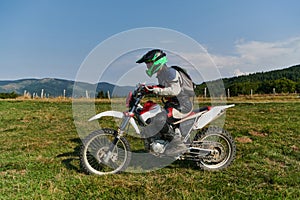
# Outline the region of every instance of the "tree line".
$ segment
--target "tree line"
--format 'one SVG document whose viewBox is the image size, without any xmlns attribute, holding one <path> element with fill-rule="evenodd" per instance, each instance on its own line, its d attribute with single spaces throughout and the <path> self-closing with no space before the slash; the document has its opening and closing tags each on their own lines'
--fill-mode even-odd
<svg viewBox="0 0 300 200">
<path fill-rule="evenodd" d="M 20 95 L 14 92 L 10 92 L 12 93 L 0 93 L 0 99 L 14 99 L 18 97 L 19 95 L 20 97 Z"/>
<path fill-rule="evenodd" d="M 227 78 L 223 79 L 224 87 L 226 91 L 230 91 L 230 96 L 246 95 L 255 94 L 261 94 L 284 93 L 300 93 L 300 65 L 296 65 L 282 70 L 276 70 L 268 72 L 261 72 L 253 74 L 240 76 L 231 78 Z M 196 86 L 196 96 L 204 96 L 205 88 L 213 88 L 215 86 L 214 91 L 217 85 L 221 85 L 217 83 L 223 80 L 219 80 L 215 81 L 206 82 Z M 207 96 L 210 96 L 209 89 L 207 91 Z"/>
<path fill-rule="evenodd" d="M 230 96 L 232 96 L 258 94 L 288 93 L 300 93 L 300 65 L 296 65 L 291 67 L 280 70 L 276 70 L 268 72 L 260 72 L 252 74 L 229 78 L 222 79 L 213 81 L 205 82 L 201 84 L 197 85 L 195 90 L 196 96 L 213 96 L 228 95 L 227 91 L 230 91 Z M 0 98 L 3 99 L 12 98 L 16 98 L 21 95 L 15 92 L 9 93 L 0 93 Z M 96 94 L 96 98 L 109 98 L 108 94 L 106 89 L 106 92 L 102 91 L 98 91 Z"/>
</svg>

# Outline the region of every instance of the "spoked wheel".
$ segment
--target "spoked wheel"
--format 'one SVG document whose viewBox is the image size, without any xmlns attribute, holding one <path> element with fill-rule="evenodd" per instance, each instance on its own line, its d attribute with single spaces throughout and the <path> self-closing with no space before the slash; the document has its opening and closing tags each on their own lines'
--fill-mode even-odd
<svg viewBox="0 0 300 200">
<path fill-rule="evenodd" d="M 213 151 L 212 152 L 211 154 L 201 159 L 197 163 L 199 167 L 205 170 L 219 170 L 228 167 L 232 162 L 235 158 L 236 152 L 236 146 L 234 141 L 231 135 L 226 131 L 225 130 L 218 127 L 209 127 L 209 128 L 197 134 L 193 142 L 195 144 L 197 144 L 197 147 L 208 149 Z"/>
<path fill-rule="evenodd" d="M 83 144 L 81 148 L 80 155 L 80 163 L 82 168 L 86 173 L 91 174 L 103 175 L 117 173 L 126 169 L 130 162 L 131 156 L 130 146 L 128 142 L 124 137 L 120 137 L 117 143 L 111 152 L 109 152 L 109 149 L 115 139 L 116 131 L 111 129 L 102 129 L 93 132 L 84 139 Z"/>
</svg>

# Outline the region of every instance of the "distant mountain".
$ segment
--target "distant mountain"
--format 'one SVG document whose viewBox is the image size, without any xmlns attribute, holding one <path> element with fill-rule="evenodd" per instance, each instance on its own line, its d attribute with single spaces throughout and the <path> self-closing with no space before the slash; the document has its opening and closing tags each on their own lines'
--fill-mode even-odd
<svg viewBox="0 0 300 200">
<path fill-rule="evenodd" d="M 254 94 L 266 94 L 275 92 L 278 93 L 289 93 L 300 92 L 300 65 L 296 65 L 283 69 L 279 70 L 275 70 L 267 72 L 259 72 L 247 75 L 239 76 L 230 78 L 226 78 L 222 80 L 227 93 L 228 89 L 231 96 L 244 95 L 248 95 L 252 92 Z M 212 86 L 220 80 L 215 80 L 217 81 L 212 81 L 203 83 L 197 86 L 196 91 L 197 95 L 203 95 L 204 88 L 208 85 Z"/>
<path fill-rule="evenodd" d="M 97 96 L 98 92 L 102 91 L 105 93 L 109 92 L 111 96 L 125 96 L 134 88 L 129 86 L 116 86 L 112 84 L 101 82 L 97 84 L 92 84 L 81 82 L 76 82 L 68 80 L 59 79 L 51 78 L 46 78 L 42 79 L 24 79 L 12 81 L 0 81 L 0 93 L 8 93 L 15 92 L 22 95 L 24 94 L 24 92 L 39 96 L 43 93 L 44 96 L 55 97 L 66 95 L 65 96 L 70 98 L 73 94 L 75 98 L 76 97 L 85 97 L 87 94 L 91 97 Z M 73 88 L 75 90 L 74 94 L 73 93 Z"/>
<path fill-rule="evenodd" d="M 197 85 L 196 90 L 196 95 L 204 95 L 204 88 L 208 86 L 218 89 L 220 81 L 223 81 L 226 92 L 229 88 L 231 96 L 244 95 L 249 95 L 251 90 L 255 94 L 264 94 L 276 92 L 279 93 L 287 93 L 300 92 L 300 65 L 296 65 L 291 67 L 280 70 L 276 70 L 267 72 L 260 72 L 252 74 L 212 81 L 207 82 Z M 126 96 L 128 92 L 134 89 L 132 86 L 117 86 L 109 83 L 103 82 L 96 84 L 92 84 L 52 78 L 45 78 L 43 79 L 24 79 L 12 81 L 0 81 L 0 93 L 9 93 L 14 92 L 23 95 L 25 91 L 33 95 L 41 96 L 42 90 L 44 95 L 45 96 L 56 97 L 64 95 L 64 90 L 66 98 L 72 96 L 76 98 L 85 96 L 94 97 L 101 91 L 105 94 L 107 94 L 108 90 L 111 96 Z M 209 90 L 207 90 L 207 95 L 209 95 Z M 219 93 L 222 93 L 221 89 Z"/>
</svg>

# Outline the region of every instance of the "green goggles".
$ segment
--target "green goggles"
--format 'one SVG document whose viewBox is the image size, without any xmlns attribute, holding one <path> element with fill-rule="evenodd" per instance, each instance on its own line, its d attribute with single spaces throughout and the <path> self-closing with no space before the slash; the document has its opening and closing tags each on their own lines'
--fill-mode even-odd
<svg viewBox="0 0 300 200">
<path fill-rule="evenodd" d="M 165 57 L 162 58 L 154 62 L 152 66 L 148 69 L 146 70 L 146 74 L 150 77 L 151 77 L 160 70 L 167 61 L 167 58 Z M 153 62 L 152 60 L 149 62 Z M 145 63 L 147 63 L 146 61 Z"/>
</svg>

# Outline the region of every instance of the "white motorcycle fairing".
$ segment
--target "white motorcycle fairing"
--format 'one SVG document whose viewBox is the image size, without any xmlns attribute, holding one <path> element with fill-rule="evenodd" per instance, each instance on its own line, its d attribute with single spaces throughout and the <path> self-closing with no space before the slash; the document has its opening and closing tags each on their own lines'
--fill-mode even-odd
<svg viewBox="0 0 300 200">
<path fill-rule="evenodd" d="M 232 104 L 230 105 L 220 106 L 216 106 L 212 107 L 209 111 L 201 113 L 200 114 L 199 112 L 200 116 L 194 125 L 193 129 L 201 129 L 205 126 L 219 117 L 224 114 L 224 113 L 227 108 L 233 107 L 236 105 Z"/>
<path fill-rule="evenodd" d="M 195 123 L 193 127 L 194 130 L 199 129 L 201 129 L 211 122 L 213 121 L 222 115 L 223 115 L 226 109 L 235 106 L 234 104 L 230 105 L 220 106 L 215 106 L 210 109 L 209 111 L 205 111 L 197 113 L 194 115 L 192 115 L 176 122 L 173 124 L 178 124 L 189 119 L 196 118 L 198 118 Z M 106 116 L 118 118 L 122 119 L 124 117 L 124 113 L 117 111 L 106 111 L 98 114 L 90 118 L 88 121 L 92 121 Z M 140 131 L 134 119 L 130 118 L 129 122 L 133 127 L 138 135 L 139 133 L 140 135 Z"/>
<path fill-rule="evenodd" d="M 106 117 L 108 116 L 109 117 L 113 117 L 122 119 L 124 117 L 124 113 L 117 111 L 104 111 L 106 112 L 102 112 L 90 118 L 88 121 L 92 121 L 98 119 L 99 119 L 106 116 Z M 129 121 L 131 125 L 132 125 L 135 130 L 137 134 L 140 134 L 140 131 L 136 123 L 133 118 L 130 118 L 130 121 Z"/>
</svg>

